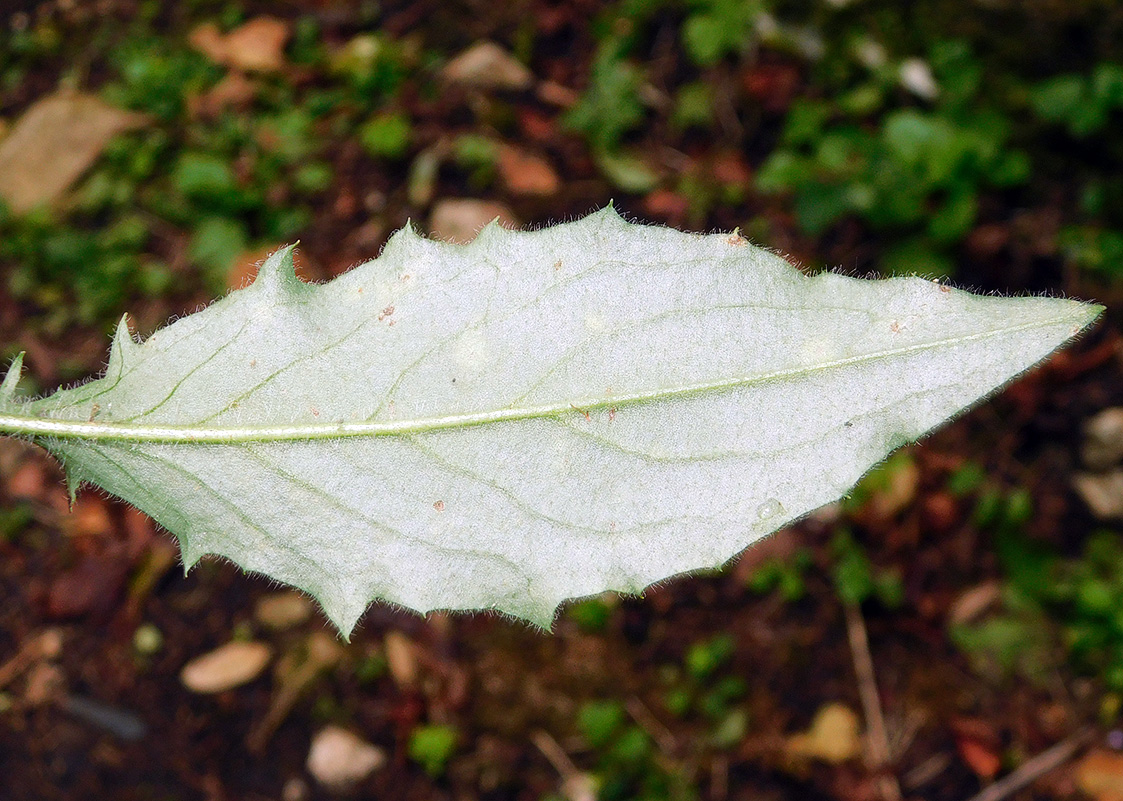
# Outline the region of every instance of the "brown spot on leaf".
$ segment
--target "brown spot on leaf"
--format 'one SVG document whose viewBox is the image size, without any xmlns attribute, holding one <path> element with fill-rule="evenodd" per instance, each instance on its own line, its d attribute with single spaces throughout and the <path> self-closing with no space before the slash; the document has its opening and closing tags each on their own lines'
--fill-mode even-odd
<svg viewBox="0 0 1123 801">
<path fill-rule="evenodd" d="M 443 512 L 445 508 L 445 504 L 443 500 L 437 500 L 433 505 L 434 509 L 439 512 Z"/>
<path fill-rule="evenodd" d="M 384 308 L 378 316 L 378 320 L 382 321 L 393 314 L 395 310 L 394 306 L 391 305 Z"/>
</svg>

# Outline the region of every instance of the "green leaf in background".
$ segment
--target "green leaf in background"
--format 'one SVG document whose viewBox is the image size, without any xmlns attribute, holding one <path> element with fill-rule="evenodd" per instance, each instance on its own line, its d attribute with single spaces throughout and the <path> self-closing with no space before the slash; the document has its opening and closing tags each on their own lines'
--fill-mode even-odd
<svg viewBox="0 0 1123 801">
<path fill-rule="evenodd" d="M 88 481 L 138 506 L 178 537 L 188 567 L 210 552 L 313 594 L 342 633 L 350 632 L 373 598 L 416 609 L 495 609 L 548 627 L 560 602 L 609 590 L 634 593 L 673 573 L 720 566 L 752 542 L 845 493 L 870 467 L 1042 359 L 1097 318 L 1101 308 L 1063 299 L 978 297 L 914 277 L 869 282 L 826 273 L 811 278 L 733 233 L 704 236 L 627 223 L 609 209 L 572 223 L 525 234 L 490 225 L 467 247 L 425 240 L 406 228 L 392 238 L 379 258 L 319 287 L 294 276 L 290 247 L 271 256 L 251 285 L 137 343 L 121 322 L 103 378 L 32 402 L 14 398 L 18 361 L 0 389 L 0 431 L 31 438 L 63 462 L 71 490 Z"/>
</svg>

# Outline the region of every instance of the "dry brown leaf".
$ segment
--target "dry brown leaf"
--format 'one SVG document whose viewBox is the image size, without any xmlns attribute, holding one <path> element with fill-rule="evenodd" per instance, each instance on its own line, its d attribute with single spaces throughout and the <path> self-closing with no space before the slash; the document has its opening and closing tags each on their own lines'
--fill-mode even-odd
<svg viewBox="0 0 1123 801">
<path fill-rule="evenodd" d="M 69 92 L 60 92 L 37 101 L 23 113 L 7 137 L 0 141 L 0 196 L 16 214 L 22 214 L 40 205 L 54 205 L 99 157 L 108 142 L 116 135 L 145 125 L 149 119 L 144 115 L 115 108 L 92 95 Z"/>
<path fill-rule="evenodd" d="M 509 145 L 505 145 L 500 148 L 498 164 L 498 170 L 505 186 L 513 195 L 536 196 L 552 196 L 560 189 L 560 180 L 554 169 L 544 158 Z"/>
<path fill-rule="evenodd" d="M 260 16 L 254 18 L 224 35 L 214 23 L 209 22 L 199 25 L 190 32 L 188 39 L 189 44 L 214 62 L 249 72 L 274 72 L 284 68 L 284 48 L 290 35 L 289 25 L 282 20 L 269 16 Z"/>
</svg>

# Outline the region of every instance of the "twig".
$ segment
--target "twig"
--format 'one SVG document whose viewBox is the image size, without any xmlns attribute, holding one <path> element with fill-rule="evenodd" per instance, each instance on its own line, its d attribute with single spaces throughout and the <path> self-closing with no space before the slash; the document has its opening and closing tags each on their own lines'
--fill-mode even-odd
<svg viewBox="0 0 1123 801">
<path fill-rule="evenodd" d="M 1033 757 L 1018 768 L 972 797 L 969 801 L 1000 801 L 1015 793 L 1033 782 L 1040 777 L 1061 766 L 1075 756 L 1092 738 L 1095 730 L 1091 727 L 1086 727 L 1079 730 L 1074 734 Z"/>
<path fill-rule="evenodd" d="M 872 658 L 870 653 L 867 630 L 860 609 L 856 604 L 844 603 L 848 637 L 866 723 L 867 751 L 871 768 L 879 771 L 878 785 L 879 793 L 883 801 L 901 801 L 902 795 L 898 779 L 895 775 L 886 771 L 891 759 L 884 717 L 878 691 Z"/>
<path fill-rule="evenodd" d="M 678 749 L 677 741 L 671 731 L 661 723 L 638 697 L 632 696 L 625 703 L 626 709 L 633 718 L 658 745 L 661 750 L 669 756 L 674 756 Z"/>
<path fill-rule="evenodd" d="M 590 777 L 579 770 L 562 747 L 550 734 L 543 730 L 537 730 L 532 733 L 531 738 L 536 746 L 551 764 L 562 779 L 562 794 L 571 801 L 596 801 L 596 791 Z"/>
<path fill-rule="evenodd" d="M 25 639 L 16 653 L 0 666 L 0 690 L 38 661 L 46 659 L 48 660 L 56 658 L 62 650 L 62 633 L 57 629 L 50 628 L 42 631 Z"/>
</svg>

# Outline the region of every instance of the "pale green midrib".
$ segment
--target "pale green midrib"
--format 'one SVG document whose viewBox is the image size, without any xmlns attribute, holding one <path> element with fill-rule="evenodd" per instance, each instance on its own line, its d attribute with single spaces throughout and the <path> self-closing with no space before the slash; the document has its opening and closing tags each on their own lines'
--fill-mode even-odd
<svg viewBox="0 0 1123 801">
<path fill-rule="evenodd" d="M 268 442 L 321 440 L 368 436 L 396 436 L 539 418 L 549 418 L 568 413 L 577 413 L 718 391 L 800 377 L 813 373 L 1036 329 L 1055 326 L 1070 322 L 1082 328 L 1095 318 L 1067 316 L 1036 322 L 849 357 L 833 361 L 750 376 L 741 376 L 724 380 L 608 397 L 601 396 L 584 400 L 568 400 L 558 403 L 402 421 L 348 423 L 323 423 L 276 426 L 195 428 L 190 426 L 120 424 L 71 421 L 0 414 L 0 434 L 62 439 L 174 444 L 233 444 Z"/>
</svg>

